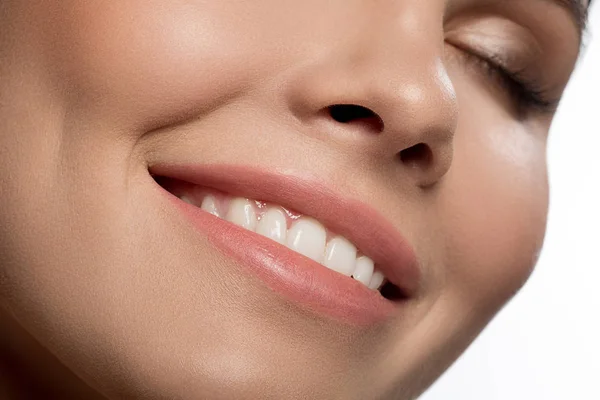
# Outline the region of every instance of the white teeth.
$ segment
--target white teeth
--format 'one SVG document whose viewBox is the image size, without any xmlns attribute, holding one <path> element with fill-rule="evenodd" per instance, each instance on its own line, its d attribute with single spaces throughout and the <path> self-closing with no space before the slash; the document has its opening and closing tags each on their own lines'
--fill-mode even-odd
<svg viewBox="0 0 600 400">
<path fill-rule="evenodd" d="M 373 273 L 371 280 L 368 286 L 371 289 L 377 290 L 381 285 L 382 284 L 384 279 L 384 276 L 380 271 L 376 270 Z"/>
<path fill-rule="evenodd" d="M 303 217 L 295 221 L 287 234 L 287 238 L 286 242 L 288 247 L 293 250 L 312 259 L 317 262 L 322 262 L 326 238 L 326 230 L 319 222 L 311 218 Z"/>
<path fill-rule="evenodd" d="M 351 277 L 373 290 L 379 290 L 385 279 L 384 275 L 379 271 L 374 269 L 374 264 L 373 260 L 365 256 L 356 257 L 357 249 L 350 241 L 340 236 L 335 236 L 326 243 L 327 237 L 327 231 L 324 226 L 315 219 L 303 216 L 293 222 L 288 231 L 287 226 L 288 218 L 283 208 L 276 206 L 270 206 L 265 209 L 259 206 L 255 207 L 254 202 L 246 198 L 230 198 L 228 210 L 219 212 L 217 198 L 213 195 L 207 194 L 202 201 L 201 208 L 209 213 L 264 236 L 289 248 L 323 265 L 328 268 L 346 276 Z M 195 205 L 193 198 L 183 195 L 178 198 L 187 203 Z"/>
<path fill-rule="evenodd" d="M 212 196 L 211 195 L 207 195 L 203 200 L 200 208 L 218 217 L 220 217 L 217 207 L 216 203 L 216 199 Z"/>
<path fill-rule="evenodd" d="M 256 213 L 252 204 L 248 199 L 242 198 L 233 198 L 230 203 L 228 212 L 226 218 L 226 220 L 252 231 L 254 231 L 256 227 L 257 223 Z"/>
<path fill-rule="evenodd" d="M 191 205 L 194 205 L 192 201 L 189 197 L 185 196 L 180 196 L 182 197 L 179 197 L 182 201 Z"/>
<path fill-rule="evenodd" d="M 258 223 L 256 230 L 256 232 L 273 240 L 279 243 L 284 244 L 286 240 L 287 224 L 286 216 L 282 210 L 278 208 L 269 208 Z"/>
<path fill-rule="evenodd" d="M 325 252 L 325 256 L 323 264 L 327 267 L 344 275 L 349 276 L 353 274 L 355 268 L 356 256 L 357 251 L 355 246 L 343 237 L 337 236 L 330 240 L 327 245 Z"/>
<path fill-rule="evenodd" d="M 352 275 L 354 279 L 359 281 L 367 286 L 370 284 L 374 270 L 374 262 L 369 258 L 365 256 L 362 256 L 356 259 L 356 263 L 355 270 Z"/>
</svg>

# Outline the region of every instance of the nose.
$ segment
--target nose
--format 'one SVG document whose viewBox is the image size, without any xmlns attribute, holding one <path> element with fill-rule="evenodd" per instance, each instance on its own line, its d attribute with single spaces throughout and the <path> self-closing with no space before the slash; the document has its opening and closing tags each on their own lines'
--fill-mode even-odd
<svg viewBox="0 0 600 400">
<path fill-rule="evenodd" d="M 316 55 L 305 55 L 304 60 L 292 79 L 286 94 L 286 100 L 291 111 L 302 124 L 305 132 L 325 140 L 332 138 L 331 143 L 344 143 L 356 151 L 358 147 L 362 158 L 367 154 L 370 162 L 376 162 L 420 187 L 432 186 L 446 174 L 452 163 L 454 133 L 457 125 L 458 109 L 456 95 L 443 61 L 444 44 L 443 31 L 443 9 L 439 8 L 439 15 L 432 12 L 432 5 L 421 1 L 404 1 L 391 13 L 365 16 L 365 22 L 374 27 L 355 35 L 356 26 L 350 27 L 343 40 L 331 39 L 330 47 Z M 365 31 L 371 32 L 367 37 Z"/>
</svg>

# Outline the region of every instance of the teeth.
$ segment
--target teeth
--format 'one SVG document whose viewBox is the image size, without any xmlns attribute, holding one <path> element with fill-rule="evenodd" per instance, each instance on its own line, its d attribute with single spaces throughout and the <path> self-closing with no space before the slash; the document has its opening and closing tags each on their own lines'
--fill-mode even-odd
<svg viewBox="0 0 600 400">
<path fill-rule="evenodd" d="M 374 271 L 374 272 L 370 282 L 368 286 L 371 289 L 378 290 L 381 285 L 382 284 L 384 279 L 384 275 L 379 271 Z"/>
<path fill-rule="evenodd" d="M 219 210 L 218 202 L 215 196 L 208 194 L 202 199 L 201 208 L 209 213 L 264 236 L 281 244 L 339 273 L 355 279 L 371 289 L 376 290 L 380 289 L 385 279 L 383 273 L 375 269 L 373 260 L 365 256 L 357 257 L 357 249 L 350 241 L 340 236 L 335 236 L 327 242 L 327 232 L 324 226 L 313 218 L 303 216 L 294 221 L 288 230 L 287 223 L 288 218 L 283 208 L 275 206 L 270 206 L 265 209 L 260 206 L 255 207 L 254 202 L 245 198 L 230 198 L 228 210 L 223 215 Z M 195 205 L 193 196 L 181 195 L 180 199 L 189 204 Z"/>
<path fill-rule="evenodd" d="M 354 279 L 359 281 L 367 286 L 368 286 L 371 281 L 373 275 L 374 269 L 374 262 L 369 258 L 365 256 L 360 256 L 356 261 L 355 271 L 352 275 Z"/>
<path fill-rule="evenodd" d="M 356 247 L 345 238 L 337 236 L 330 240 L 327 245 L 325 252 L 325 258 L 323 264 L 327 267 L 347 276 L 351 276 L 354 272 L 356 260 Z"/>
<path fill-rule="evenodd" d="M 207 195 L 203 200 L 201 206 L 202 209 L 218 217 L 220 217 L 217 207 L 216 203 L 216 199 L 211 195 Z M 182 200 L 186 201 L 183 196 Z M 191 201 L 190 204 L 192 204 Z"/>
<path fill-rule="evenodd" d="M 256 213 L 252 204 L 248 199 L 242 198 L 235 198 L 230 201 L 229 210 L 226 217 L 226 220 L 252 231 L 254 231 L 256 227 L 257 223 Z"/>
<path fill-rule="evenodd" d="M 294 222 L 287 235 L 287 246 L 291 249 L 312 259 L 317 262 L 321 262 L 323 259 L 323 254 L 325 249 L 326 231 L 324 227 L 317 221 L 311 218 L 302 217 Z"/>
<path fill-rule="evenodd" d="M 284 244 L 286 240 L 287 226 L 287 220 L 283 210 L 276 208 L 269 208 L 265 214 L 262 217 L 256 229 L 256 232 L 273 240 L 279 243 Z"/>
<path fill-rule="evenodd" d="M 181 196 L 180 199 L 185 202 L 191 205 L 194 205 L 192 201 L 189 197 L 185 196 Z"/>
</svg>

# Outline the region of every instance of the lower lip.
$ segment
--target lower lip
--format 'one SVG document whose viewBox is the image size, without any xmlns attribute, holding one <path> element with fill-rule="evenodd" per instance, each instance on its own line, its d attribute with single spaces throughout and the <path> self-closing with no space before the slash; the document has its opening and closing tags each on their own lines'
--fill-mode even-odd
<svg viewBox="0 0 600 400">
<path fill-rule="evenodd" d="M 356 325 L 371 325 L 389 319 L 397 309 L 398 305 L 382 296 L 379 292 L 370 289 L 361 283 L 331 270 L 312 260 L 295 252 L 280 244 L 208 213 L 197 207 L 184 202 L 164 189 L 170 201 L 194 224 L 195 228 L 205 235 L 212 244 L 238 263 L 244 271 L 259 278 L 272 290 L 316 313 L 333 318 L 341 322 Z"/>
</svg>

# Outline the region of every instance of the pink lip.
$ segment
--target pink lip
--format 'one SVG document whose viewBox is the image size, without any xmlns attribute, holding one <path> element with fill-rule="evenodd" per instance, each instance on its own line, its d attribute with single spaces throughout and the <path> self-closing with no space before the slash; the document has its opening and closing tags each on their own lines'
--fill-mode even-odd
<svg viewBox="0 0 600 400">
<path fill-rule="evenodd" d="M 379 213 L 364 203 L 341 196 L 318 179 L 261 170 L 249 167 L 222 165 L 188 165 L 162 164 L 153 166 L 149 169 L 151 174 L 184 181 L 201 186 L 212 188 L 235 195 L 275 203 L 300 213 L 317 219 L 329 229 L 347 238 L 372 259 L 388 280 L 400 288 L 407 297 L 414 296 L 420 285 L 420 273 L 414 251 L 398 231 Z M 194 222 L 195 226 L 209 238 L 212 243 L 264 281 L 272 289 L 315 310 L 350 323 L 367 324 L 387 319 L 398 309 L 399 303 L 387 299 L 360 283 L 331 270 L 273 241 L 213 216 L 194 206 L 187 204 L 165 190 L 169 200 Z"/>
</svg>

